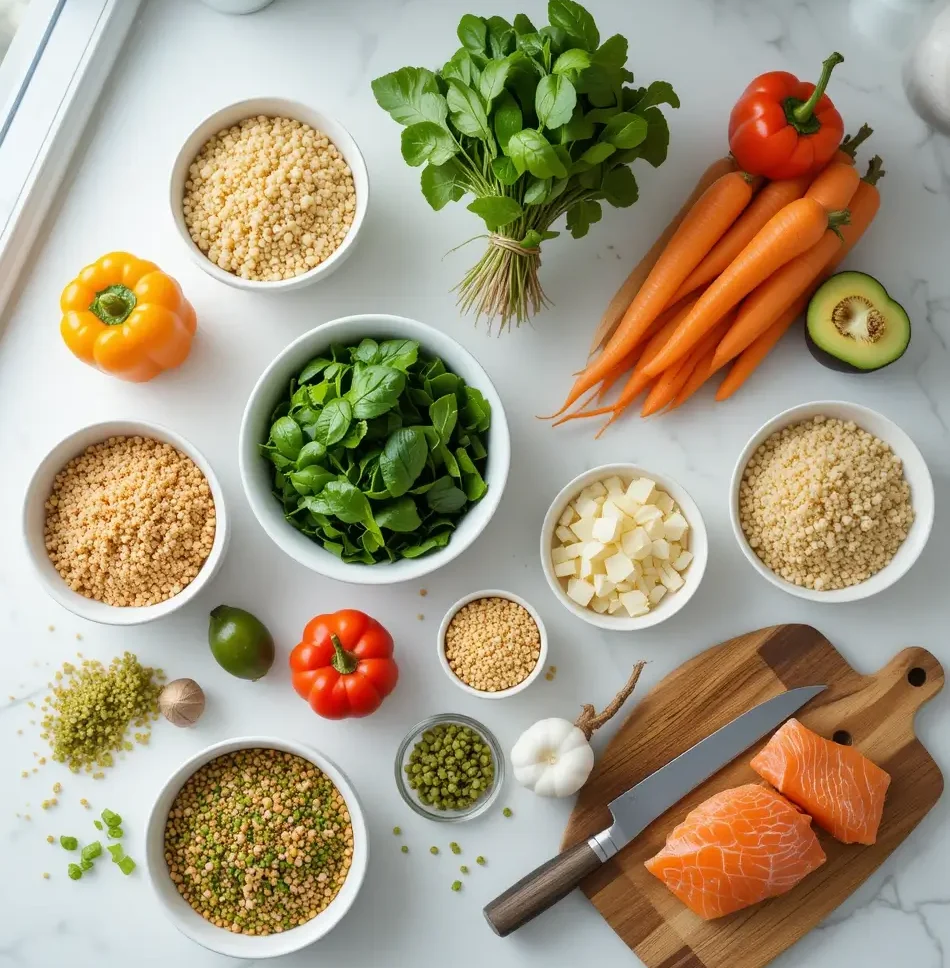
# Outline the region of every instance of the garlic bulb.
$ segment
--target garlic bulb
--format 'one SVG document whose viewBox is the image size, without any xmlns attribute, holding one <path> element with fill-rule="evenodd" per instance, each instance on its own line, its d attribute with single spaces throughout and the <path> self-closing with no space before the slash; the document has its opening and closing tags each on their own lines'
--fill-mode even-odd
<svg viewBox="0 0 950 968">
<path fill-rule="evenodd" d="M 584 785 L 594 765 L 594 753 L 583 731 L 568 720 L 557 718 L 548 718 L 535 723 L 519 738 L 511 752 L 511 760 L 517 781 L 540 796 L 551 797 L 565 797 L 573 795 Z"/>
</svg>

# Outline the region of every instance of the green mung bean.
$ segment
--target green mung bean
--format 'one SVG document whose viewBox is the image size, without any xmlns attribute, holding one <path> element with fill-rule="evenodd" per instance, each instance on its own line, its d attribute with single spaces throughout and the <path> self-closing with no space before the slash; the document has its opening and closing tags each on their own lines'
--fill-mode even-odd
<svg viewBox="0 0 950 968">
<path fill-rule="evenodd" d="M 440 810 L 463 810 L 468 808 L 493 787 L 495 767 L 490 747 L 483 737 L 469 727 L 452 723 L 433 725 L 416 743 L 404 768 L 408 785 L 416 794 L 422 803 Z"/>
</svg>

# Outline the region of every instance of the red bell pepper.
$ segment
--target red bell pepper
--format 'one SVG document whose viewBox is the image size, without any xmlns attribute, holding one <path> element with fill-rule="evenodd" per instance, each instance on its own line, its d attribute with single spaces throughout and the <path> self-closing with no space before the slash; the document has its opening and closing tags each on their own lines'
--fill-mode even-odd
<svg viewBox="0 0 950 968">
<path fill-rule="evenodd" d="M 305 627 L 301 642 L 291 651 L 290 660 L 293 687 L 301 697 L 308 701 L 315 712 L 328 719 L 366 716 L 375 711 L 394 688 L 398 679 L 398 668 L 392 657 L 394 646 L 392 637 L 382 625 L 361 611 L 346 609 L 331 614 L 315 616 Z"/>
<path fill-rule="evenodd" d="M 823 62 L 822 72 L 817 85 L 802 81 L 788 72 L 776 71 L 763 74 L 753 80 L 743 93 L 732 110 L 729 125 L 729 148 L 741 170 L 772 179 L 787 179 L 817 171 L 832 158 L 844 135 L 844 122 L 825 92 L 833 68 L 845 58 L 836 52 Z"/>
</svg>

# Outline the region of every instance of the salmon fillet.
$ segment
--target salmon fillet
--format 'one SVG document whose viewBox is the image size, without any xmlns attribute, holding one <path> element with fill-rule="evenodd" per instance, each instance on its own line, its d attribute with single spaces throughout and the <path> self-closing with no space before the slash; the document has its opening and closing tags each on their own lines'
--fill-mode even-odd
<svg viewBox="0 0 950 968">
<path fill-rule="evenodd" d="M 875 844 L 890 776 L 854 748 L 830 741 L 813 732 L 793 718 L 787 721 L 750 763 L 752 769 L 812 816 L 817 824 L 844 843 Z"/>
<path fill-rule="evenodd" d="M 752 784 L 719 792 L 695 808 L 669 835 L 665 847 L 644 866 L 695 913 L 706 920 L 715 919 L 790 890 L 809 873 L 825 862 L 825 855 L 810 825 L 811 818 L 795 809 L 785 798 L 768 788 Z"/>
</svg>

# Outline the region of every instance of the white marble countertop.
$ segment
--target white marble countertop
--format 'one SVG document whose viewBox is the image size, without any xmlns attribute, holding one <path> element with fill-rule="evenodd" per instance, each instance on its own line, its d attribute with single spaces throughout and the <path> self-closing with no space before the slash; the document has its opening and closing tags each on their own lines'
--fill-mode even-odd
<svg viewBox="0 0 950 968">
<path fill-rule="evenodd" d="M 507 747 L 536 717 L 575 714 L 581 701 L 608 701 L 638 657 L 649 658 L 644 688 L 705 646 L 762 625 L 799 620 L 819 626 L 860 671 L 875 670 L 906 644 L 922 644 L 947 661 L 950 608 L 943 555 L 950 542 L 950 353 L 950 145 L 930 135 L 903 102 L 895 59 L 872 49 L 851 30 L 844 1 L 672 0 L 659 4 L 590 0 L 602 30 L 631 37 L 631 65 L 640 79 L 670 79 L 684 103 L 672 116 L 671 158 L 661 170 L 638 169 L 642 199 L 632 210 L 609 210 L 584 241 L 559 240 L 546 247 L 542 280 L 555 305 L 531 326 L 496 339 L 457 315 L 449 289 L 478 255 L 476 246 L 443 255 L 479 229 L 462 206 L 433 214 L 399 155 L 399 129 L 372 101 L 369 79 L 405 64 L 442 62 L 455 48 L 454 29 L 469 0 L 280 0 L 252 18 L 226 18 L 192 0 L 148 0 L 105 94 L 0 342 L 0 734 L 1 968 L 219 966 L 227 961 L 186 941 L 159 913 L 142 870 L 126 880 L 108 868 L 77 884 L 66 879 L 64 852 L 45 843 L 47 833 L 84 833 L 91 819 L 78 798 L 125 815 L 128 851 L 141 859 L 143 822 L 158 786 L 183 758 L 211 742 L 242 733 L 274 733 L 317 744 L 347 771 L 366 804 L 373 845 L 368 879 L 352 911 L 327 939 L 282 963 L 355 968 L 449 964 L 459 968 L 638 963 L 579 893 L 506 942 L 494 937 L 481 919 L 481 906 L 555 849 L 572 804 L 539 800 L 513 785 L 502 795 L 515 817 L 491 816 L 448 832 L 408 813 L 392 783 L 392 753 L 408 726 L 429 713 L 450 710 L 482 717 Z M 848 58 L 835 74 L 834 97 L 851 130 L 868 120 L 888 172 L 879 221 L 850 263 L 881 278 L 914 318 L 914 343 L 899 364 L 871 377 L 849 377 L 818 367 L 797 338 L 789 338 L 735 400 L 714 409 L 708 393 L 672 416 L 648 422 L 628 421 L 598 443 L 584 427 L 554 433 L 531 416 L 559 401 L 605 300 L 680 203 L 704 165 L 722 150 L 731 101 L 754 74 L 778 67 L 809 75 L 834 46 Z M 322 580 L 285 557 L 264 535 L 245 504 L 238 477 L 236 440 L 244 400 L 265 363 L 296 335 L 332 317 L 379 310 L 416 317 L 451 333 L 481 359 L 505 400 L 513 441 L 513 468 L 500 510 L 476 546 L 423 585 L 366 590 Z M 73 428 L 115 416 L 148 418 L 179 430 L 208 456 L 222 481 L 233 523 L 232 543 L 221 573 L 196 601 L 166 621 L 128 631 L 85 624 L 49 601 L 32 575 L 20 543 L 19 512 L 27 477 L 48 448 Z M 916 439 L 935 476 L 939 512 L 933 537 L 917 567 L 899 584 L 870 601 L 830 608 L 792 599 L 758 578 L 742 558 L 728 527 L 727 482 L 741 444 L 767 417 L 798 402 L 841 397 L 878 408 Z M 308 101 L 341 117 L 363 148 L 373 183 L 373 200 L 360 246 L 345 267 L 321 285 L 281 297 L 250 295 L 217 284 L 188 260 L 172 230 L 166 199 L 170 161 L 190 128 L 214 109 L 243 97 L 273 93 Z M 615 459 L 658 467 L 687 486 L 707 518 L 712 562 L 695 600 L 670 622 L 635 637 L 599 632 L 568 615 L 546 589 L 537 558 L 537 534 L 549 499 L 575 473 Z M 23 780 L 41 746 L 26 699 L 43 696 L 50 671 L 78 649 L 105 660 L 125 650 L 204 685 L 210 705 L 198 729 L 183 732 L 159 723 L 149 749 L 137 749 L 100 783 L 51 765 Z M 186 366 L 146 386 L 121 384 L 77 363 L 60 344 L 57 299 L 79 266 L 116 247 L 153 259 L 178 277 L 198 311 L 201 335 Z M 865 968 L 869 965 L 941 966 L 950 938 L 950 810 L 945 799 L 847 905 L 775 963 L 783 968 Z M 434 657 L 434 635 L 445 608 L 467 591 L 490 586 L 512 589 L 536 604 L 548 626 L 558 676 L 507 702 L 488 703 L 463 695 L 446 680 Z M 306 620 L 344 604 L 369 609 L 395 633 L 403 676 L 397 691 L 371 719 L 339 724 L 320 720 L 290 694 L 285 658 Z M 280 643 L 273 674 L 253 685 L 229 678 L 214 664 L 206 645 L 207 612 L 221 602 L 242 605 L 265 619 Z M 939 763 L 950 764 L 950 712 L 944 695 L 921 712 L 916 729 Z M 455 895 L 453 855 L 429 857 L 427 846 L 452 839 L 490 859 Z M 64 783 L 59 806 L 47 813 L 38 806 L 58 779 Z M 389 829 L 400 823 L 413 853 L 404 857 Z M 514 13 L 496 2 L 478 11 Z"/>
</svg>

